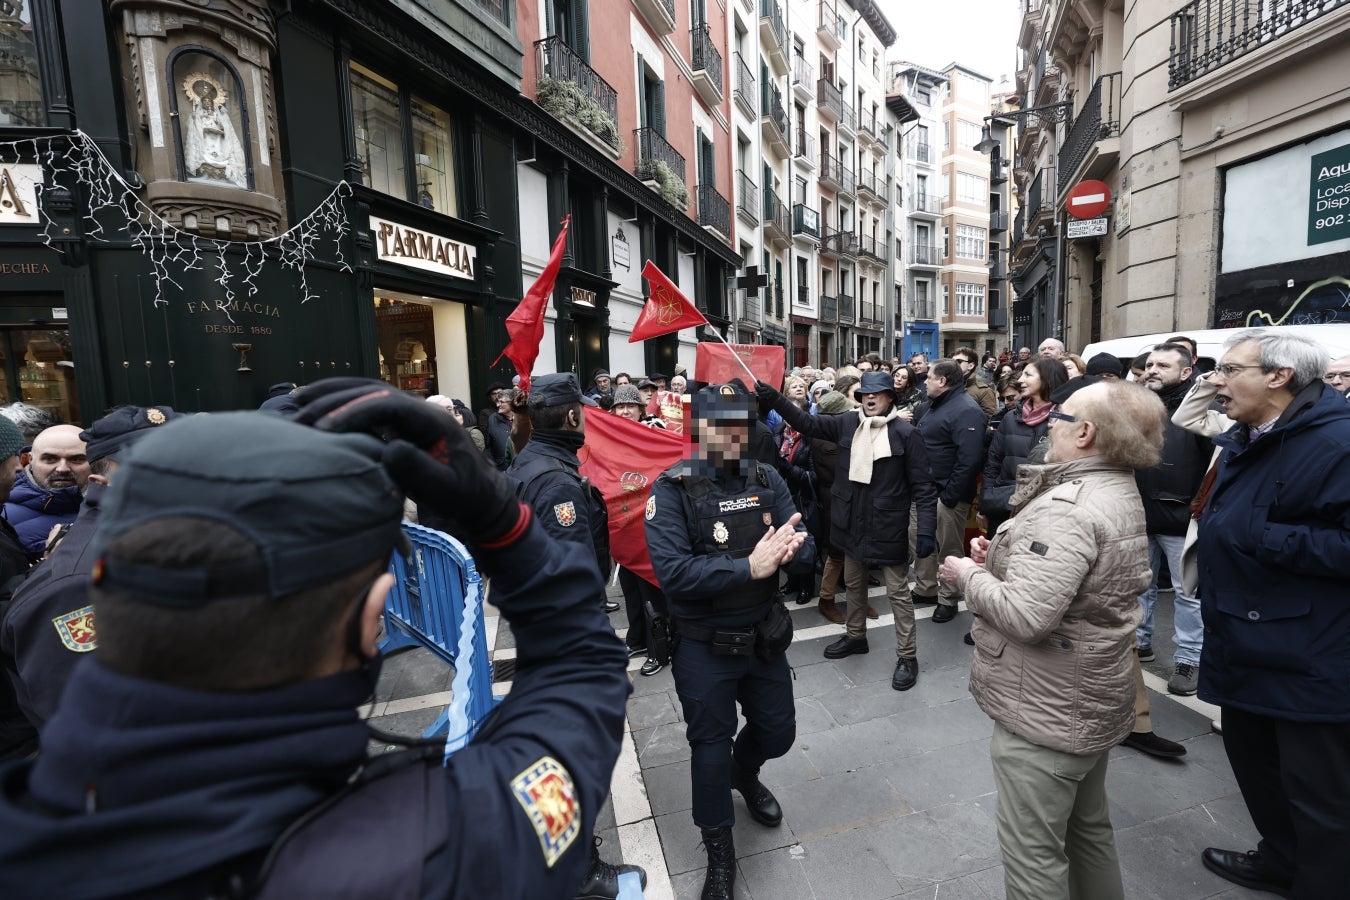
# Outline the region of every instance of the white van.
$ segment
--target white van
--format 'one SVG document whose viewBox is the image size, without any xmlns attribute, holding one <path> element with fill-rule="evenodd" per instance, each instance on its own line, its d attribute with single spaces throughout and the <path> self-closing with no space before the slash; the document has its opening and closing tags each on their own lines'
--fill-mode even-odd
<svg viewBox="0 0 1350 900">
<path fill-rule="evenodd" d="M 1122 338 L 1088 344 L 1080 354 L 1084 360 L 1090 360 L 1095 354 L 1108 353 L 1121 359 L 1123 370 L 1136 356 L 1151 350 L 1169 337 L 1180 335 L 1189 337 L 1197 342 L 1200 371 L 1212 371 L 1223 353 L 1223 344 L 1237 329 L 1208 329 L 1204 330 L 1176 331 Z M 1315 340 L 1328 351 L 1328 361 L 1350 355 L 1350 323 L 1275 326 L 1280 329 Z"/>
</svg>

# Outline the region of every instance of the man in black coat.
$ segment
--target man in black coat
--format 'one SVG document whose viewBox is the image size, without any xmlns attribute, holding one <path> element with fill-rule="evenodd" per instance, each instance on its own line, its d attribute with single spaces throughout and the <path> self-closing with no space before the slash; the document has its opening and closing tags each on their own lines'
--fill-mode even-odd
<svg viewBox="0 0 1350 900">
<path fill-rule="evenodd" d="M 897 660 L 891 687 L 906 691 L 916 683 L 918 670 L 913 609 L 908 582 L 910 510 L 915 509 L 917 554 L 930 557 L 935 551 L 935 494 L 928 457 L 920 433 L 897 415 L 893 377 L 883 372 L 865 372 L 855 396 L 861 407 L 841 414 L 811 416 L 762 381 L 756 389 L 793 428 L 806 435 L 832 441 L 838 445 L 835 481 L 831 489 L 831 541 L 845 552 L 844 577 L 847 593 L 846 634 L 823 651 L 826 658 L 834 659 L 869 651 L 867 636 L 867 568 L 874 565 L 882 566 L 895 623 Z"/>
<path fill-rule="evenodd" d="M 938 560 L 951 556 L 965 557 L 965 526 L 985 459 L 984 438 L 987 418 L 979 406 L 966 392 L 964 372 L 954 360 L 944 359 L 936 362 L 929 369 L 926 384 L 931 406 L 917 426 L 926 450 L 934 486 L 938 492 L 936 537 L 939 551 L 929 558 L 916 551 L 915 569 L 917 576 L 914 599 L 938 603 L 931 620 L 935 623 L 949 622 L 955 617 L 960 596 L 954 584 L 938 584 L 936 573 Z"/>
</svg>

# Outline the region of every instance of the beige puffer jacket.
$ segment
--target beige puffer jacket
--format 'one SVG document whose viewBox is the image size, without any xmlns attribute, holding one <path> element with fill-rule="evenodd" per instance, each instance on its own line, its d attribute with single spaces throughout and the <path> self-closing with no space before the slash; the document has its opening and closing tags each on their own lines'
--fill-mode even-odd
<svg viewBox="0 0 1350 900">
<path fill-rule="evenodd" d="M 969 688 L 981 708 L 1004 727 L 1034 744 L 1077 755 L 1097 753 L 1118 744 L 1133 728 L 1135 691 L 1130 657 L 1141 612 L 1137 597 L 1150 583 L 1144 513 L 1132 470 L 1091 457 L 1066 463 L 1021 467 L 1013 500 L 1020 512 L 998 528 L 990 543 L 985 568 L 964 570 L 959 583 L 967 604 L 978 616 L 971 631 L 976 646 Z"/>
</svg>

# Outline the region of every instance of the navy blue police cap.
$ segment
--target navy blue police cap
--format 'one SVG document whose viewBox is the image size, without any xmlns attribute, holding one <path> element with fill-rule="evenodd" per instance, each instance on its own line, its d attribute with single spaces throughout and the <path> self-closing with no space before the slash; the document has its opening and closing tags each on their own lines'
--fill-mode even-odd
<svg viewBox="0 0 1350 900">
<path fill-rule="evenodd" d="M 158 605 L 190 609 L 220 598 L 262 593 L 278 598 L 333 581 L 386 558 L 402 540 L 403 496 L 381 463 L 382 442 L 365 434 L 329 434 L 263 412 L 238 412 L 183 417 L 149 434 L 128 452 L 101 503 L 96 535 L 94 582 L 99 587 L 121 591 Z M 258 548 L 260 563 L 254 566 L 231 563 L 212 568 L 151 566 L 124 559 L 103 550 L 113 539 L 149 522 L 172 517 L 200 518 L 220 523 L 239 531 Z"/>
<path fill-rule="evenodd" d="M 86 443 L 87 461 L 92 462 L 107 458 L 120 459 L 120 454 L 133 444 L 169 422 L 181 418 L 185 415 L 167 406 L 141 407 L 135 406 L 125 406 L 114 410 L 96 421 L 81 433 L 80 439 Z"/>
<path fill-rule="evenodd" d="M 758 416 L 758 405 L 756 397 L 745 390 L 739 383 L 706 385 L 691 396 L 691 417 L 695 420 L 720 424 L 749 425 Z"/>
<path fill-rule="evenodd" d="M 582 393 L 576 374 L 569 372 L 543 375 L 532 378 L 529 397 L 529 407 L 534 408 L 547 407 L 578 403 L 594 407 L 597 403 Z"/>
</svg>

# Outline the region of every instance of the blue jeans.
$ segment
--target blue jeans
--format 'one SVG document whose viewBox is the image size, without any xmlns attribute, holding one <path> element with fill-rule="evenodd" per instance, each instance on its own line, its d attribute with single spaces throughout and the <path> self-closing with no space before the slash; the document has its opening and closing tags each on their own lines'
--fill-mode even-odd
<svg viewBox="0 0 1350 900">
<path fill-rule="evenodd" d="M 1152 578 L 1149 588 L 1138 597 L 1143 610 L 1143 617 L 1137 629 L 1138 646 L 1151 646 L 1154 629 L 1154 607 L 1158 589 L 1158 579 L 1163 557 L 1165 553 L 1174 588 L 1174 638 L 1176 646 L 1175 662 L 1199 667 L 1203 640 L 1203 623 L 1198 599 L 1184 593 L 1181 586 L 1182 554 L 1185 538 L 1178 535 L 1159 535 L 1149 534 L 1148 539 L 1148 552 Z"/>
</svg>

